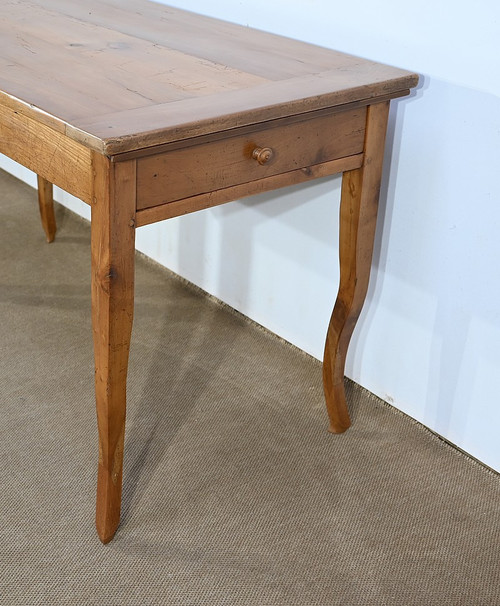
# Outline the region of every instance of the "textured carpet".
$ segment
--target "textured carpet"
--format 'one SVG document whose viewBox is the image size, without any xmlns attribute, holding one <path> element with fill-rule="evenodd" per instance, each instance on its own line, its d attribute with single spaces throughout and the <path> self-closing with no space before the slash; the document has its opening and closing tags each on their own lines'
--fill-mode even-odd
<svg viewBox="0 0 500 606">
<path fill-rule="evenodd" d="M 354 384 L 348 383 L 348 397 L 354 425 L 342 436 L 329 435 L 322 393 L 320 364 L 142 258 L 137 259 L 136 315 L 130 366 L 122 523 L 112 543 L 102 546 L 93 528 L 97 454 L 89 291 L 89 226 L 61 207 L 57 209 L 59 231 L 55 243 L 47 245 L 39 222 L 35 191 L 0 172 L 0 408 L 0 605 L 194 605 L 304 606 L 315 605 L 500 605 L 500 479 Z"/>
</svg>

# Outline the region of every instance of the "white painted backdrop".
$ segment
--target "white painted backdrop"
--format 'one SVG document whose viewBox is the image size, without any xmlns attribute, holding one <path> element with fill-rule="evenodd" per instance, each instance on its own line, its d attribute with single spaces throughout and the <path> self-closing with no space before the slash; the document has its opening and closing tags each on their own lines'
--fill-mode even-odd
<svg viewBox="0 0 500 606">
<path fill-rule="evenodd" d="M 359 0 L 354 4 L 339 0 L 170 0 L 170 4 L 413 70 L 422 74 L 421 86 L 411 97 L 393 103 L 372 278 L 366 305 L 352 341 L 347 367 L 348 376 L 500 472 L 500 2 L 480 0 L 473 4 L 452 0 L 405 3 L 398 0 Z M 314 356 L 321 359 L 326 327 L 336 293 L 338 276 L 337 248 L 339 177 L 259 196 L 138 230 L 138 248 Z M 0 165 L 34 185 L 34 175 L 3 157 Z M 59 190 L 56 199 L 86 216 L 89 208 Z"/>
</svg>

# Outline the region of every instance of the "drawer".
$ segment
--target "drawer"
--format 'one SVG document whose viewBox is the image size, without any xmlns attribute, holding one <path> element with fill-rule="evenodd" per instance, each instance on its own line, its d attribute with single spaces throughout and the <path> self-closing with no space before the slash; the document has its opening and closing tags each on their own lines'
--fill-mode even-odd
<svg viewBox="0 0 500 606">
<path fill-rule="evenodd" d="M 137 160 L 137 208 L 140 210 L 246 183 L 363 152 L 366 107 L 353 110 L 316 117 L 286 124 L 282 121 L 267 124 L 250 132 L 233 131 L 233 135 L 217 140 L 166 151 Z"/>
</svg>

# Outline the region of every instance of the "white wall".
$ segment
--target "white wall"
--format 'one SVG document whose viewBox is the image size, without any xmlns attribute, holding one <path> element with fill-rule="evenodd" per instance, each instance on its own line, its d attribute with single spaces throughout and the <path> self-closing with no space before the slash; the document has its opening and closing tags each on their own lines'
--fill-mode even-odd
<svg viewBox="0 0 500 606">
<path fill-rule="evenodd" d="M 452 0 L 403 3 L 398 0 L 359 0 L 355 5 L 338 0 L 212 0 L 170 0 L 170 4 L 410 69 L 424 75 L 418 92 L 393 104 L 372 280 L 367 301 L 352 342 L 346 371 L 350 377 L 500 472 L 500 222 L 500 47 L 500 2 L 481 0 L 473 4 Z M 339 179 L 335 177 L 238 202 L 138 230 L 138 248 L 303 349 L 321 359 L 326 327 L 336 293 L 338 276 L 337 247 Z M 57 199 L 85 214 L 89 209 L 60 191 Z M 3 158 L 0 164 L 15 173 L 27 176 L 27 172 Z"/>
</svg>

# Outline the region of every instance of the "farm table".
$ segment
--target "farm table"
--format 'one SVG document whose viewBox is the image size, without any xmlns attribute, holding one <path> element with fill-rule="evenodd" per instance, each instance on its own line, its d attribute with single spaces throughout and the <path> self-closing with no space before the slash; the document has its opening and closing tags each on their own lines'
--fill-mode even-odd
<svg viewBox="0 0 500 606">
<path fill-rule="evenodd" d="M 340 286 L 326 338 L 323 379 L 331 432 L 343 432 L 349 425 L 343 382 L 348 344 L 366 294 L 369 278 L 390 99 L 406 95 L 419 79 L 415 74 L 352 56 L 142 0 L 5 0 L 0 7 L 0 151 L 38 174 L 41 221 L 50 242 L 56 233 L 51 184 L 55 184 L 91 205 L 92 316 L 95 363 L 95 389 L 99 438 L 96 526 L 101 541 L 110 541 L 119 525 L 125 424 L 126 380 L 134 304 L 134 263 L 135 231 L 138 227 L 251 195 L 332 174 L 343 173 L 340 213 Z"/>
</svg>

